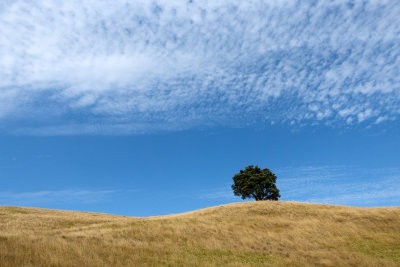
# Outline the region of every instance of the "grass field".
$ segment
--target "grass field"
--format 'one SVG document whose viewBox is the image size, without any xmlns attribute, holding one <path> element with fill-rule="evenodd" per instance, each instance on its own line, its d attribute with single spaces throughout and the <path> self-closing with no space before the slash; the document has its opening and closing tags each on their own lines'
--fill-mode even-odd
<svg viewBox="0 0 400 267">
<path fill-rule="evenodd" d="M 230 204 L 182 214 L 156 217 L 140 218 L 81 212 L 12 207 L 0 207 L 0 266 L 138 266 L 142 265 L 159 266 L 284 266 L 400 266 L 400 208 L 361 208 L 288 202 L 272 202 L 262 201 Z"/>
</svg>

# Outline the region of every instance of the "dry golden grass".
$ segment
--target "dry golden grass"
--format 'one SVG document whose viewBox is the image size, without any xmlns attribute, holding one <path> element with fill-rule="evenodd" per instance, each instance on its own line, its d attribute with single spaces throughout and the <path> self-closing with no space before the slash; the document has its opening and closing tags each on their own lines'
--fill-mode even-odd
<svg viewBox="0 0 400 267">
<path fill-rule="evenodd" d="M 116 216 L 104 214 L 11 207 L 0 207 L 0 266 L 137 266 L 144 265 L 157 266 L 161 265 L 176 266 L 332 266 L 400 266 L 400 208 L 360 208 L 287 202 L 272 202 L 262 201 L 230 204 L 177 215 L 143 218 Z"/>
</svg>

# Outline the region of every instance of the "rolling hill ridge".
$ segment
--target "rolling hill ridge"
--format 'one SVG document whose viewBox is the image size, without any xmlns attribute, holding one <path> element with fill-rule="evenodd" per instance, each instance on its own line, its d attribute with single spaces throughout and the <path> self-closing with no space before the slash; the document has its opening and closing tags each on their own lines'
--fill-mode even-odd
<svg viewBox="0 0 400 267">
<path fill-rule="evenodd" d="M 158 266 L 162 265 L 171 266 L 400 266 L 400 208 L 362 208 L 278 201 L 279 202 L 259 201 L 228 204 L 181 214 L 141 218 L 84 212 L 52 210 L 33 208 L 12 207 L 0 206 L 0 266 L 138 266 L 143 265 Z"/>
</svg>

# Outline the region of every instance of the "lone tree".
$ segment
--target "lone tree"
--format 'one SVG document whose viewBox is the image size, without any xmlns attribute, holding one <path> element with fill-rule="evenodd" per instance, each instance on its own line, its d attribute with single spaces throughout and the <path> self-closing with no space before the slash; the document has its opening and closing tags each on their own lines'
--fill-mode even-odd
<svg viewBox="0 0 400 267">
<path fill-rule="evenodd" d="M 276 200 L 280 197 L 279 190 L 275 184 L 277 179 L 276 175 L 266 168 L 265 169 L 261 169 L 257 166 L 250 165 L 245 168 L 245 170 L 240 170 L 240 172 L 234 175 L 233 179 L 234 183 L 232 186 L 232 188 L 234 195 L 243 197 L 242 199 L 250 198 L 254 198 L 256 201 L 261 200 Z"/>
</svg>

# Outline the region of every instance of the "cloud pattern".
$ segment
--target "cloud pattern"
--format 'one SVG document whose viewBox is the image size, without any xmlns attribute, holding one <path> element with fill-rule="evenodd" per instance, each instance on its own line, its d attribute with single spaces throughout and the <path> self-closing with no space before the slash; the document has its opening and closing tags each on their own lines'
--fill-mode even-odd
<svg viewBox="0 0 400 267">
<path fill-rule="evenodd" d="M 400 1 L 310 1 L 194 1 L 151 1 L 98 0 L 44 1 L 5 0 L 0 3 L 0 123 L 13 131 L 45 132 L 51 134 L 96 133 L 135 133 L 156 130 L 170 130 L 217 125 L 245 125 L 257 123 L 280 123 L 294 125 L 371 125 L 397 120 L 400 112 Z"/>
</svg>

